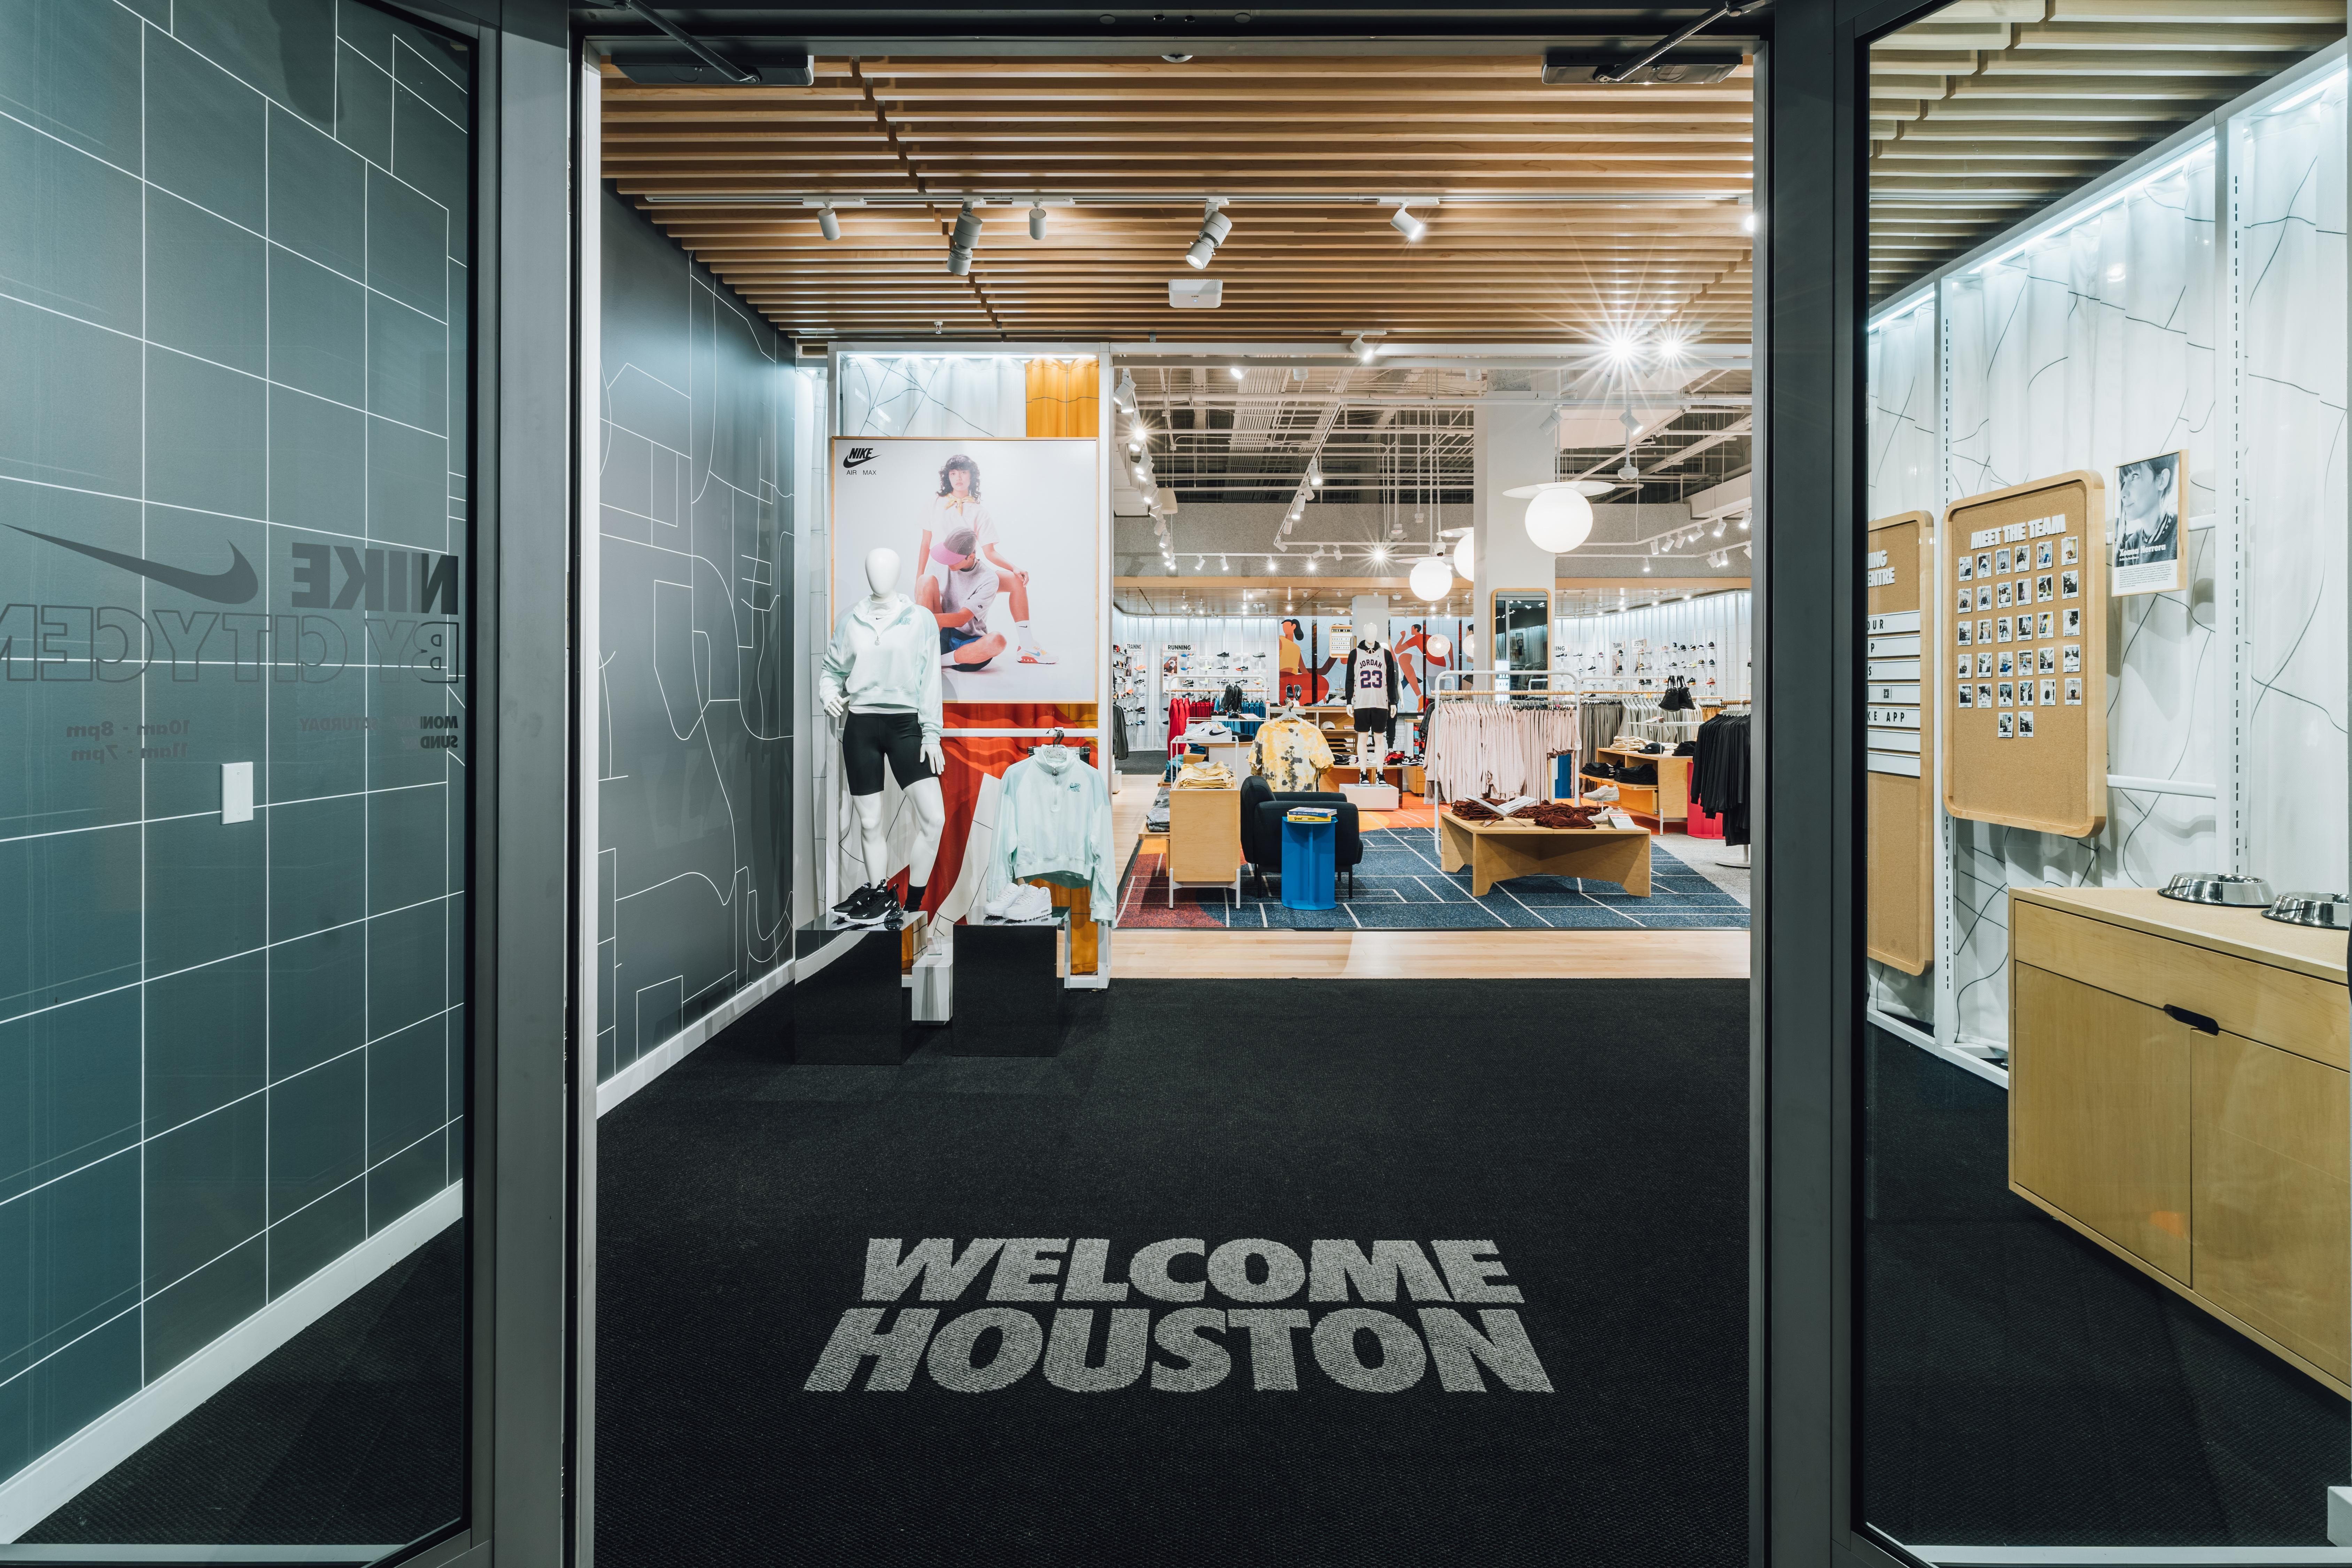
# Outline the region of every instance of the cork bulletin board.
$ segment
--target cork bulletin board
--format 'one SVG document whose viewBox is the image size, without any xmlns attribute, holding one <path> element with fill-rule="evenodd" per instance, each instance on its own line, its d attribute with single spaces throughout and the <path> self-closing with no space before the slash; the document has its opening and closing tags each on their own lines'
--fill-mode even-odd
<svg viewBox="0 0 2352 1568">
<path fill-rule="evenodd" d="M 1937 665 L 1930 662 L 1942 643 L 1936 590 L 1933 519 L 1928 513 L 1912 510 L 1866 524 L 1865 689 L 1866 952 L 1871 958 L 1910 974 L 1923 973 L 1933 956 L 1934 725 L 1927 721 Z"/>
<path fill-rule="evenodd" d="M 2105 820 L 2108 593 L 2105 485 L 2094 472 L 2075 471 L 1958 500 L 1948 509 L 1939 541 L 1943 594 L 1953 607 L 1943 639 L 1944 806 L 1954 816 L 2079 837 L 2097 832 Z"/>
</svg>

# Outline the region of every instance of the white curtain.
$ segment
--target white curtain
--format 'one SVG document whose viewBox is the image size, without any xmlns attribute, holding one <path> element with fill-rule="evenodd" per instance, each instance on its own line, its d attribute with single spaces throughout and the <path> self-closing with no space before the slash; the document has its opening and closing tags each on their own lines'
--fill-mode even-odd
<svg viewBox="0 0 2352 1568">
<path fill-rule="evenodd" d="M 885 356 L 845 354 L 839 363 L 841 435 L 846 437 L 1022 437 L 1027 434 L 1026 356 L 959 354 Z"/>
<path fill-rule="evenodd" d="M 2111 516 L 2117 464 L 2174 449 L 2187 450 L 2191 586 L 2184 593 L 2125 598 L 2112 631 L 2108 771 L 2119 774 L 2225 785 L 2227 649 L 2216 638 L 2212 580 L 2226 531 L 2195 524 L 2215 511 L 2216 377 L 2211 145 L 2209 142 L 2107 207 L 1945 283 L 1948 396 L 1946 491 L 1952 500 L 2072 469 L 2090 469 L 2106 479 Z M 2007 1039 L 2007 889 L 2017 885 L 2159 886 L 2172 872 L 2225 866 L 2213 799 L 2111 790 L 2107 826 L 2096 837 L 2075 840 L 1977 822 L 1953 823 L 1954 984 L 1962 1035 L 1995 1041 Z"/>
<path fill-rule="evenodd" d="M 1877 519 L 1912 510 L 1939 513 L 1942 500 L 1937 409 L 1936 313 L 1929 300 L 1920 306 L 1874 325 L 1868 333 L 1868 517 Z"/>
<path fill-rule="evenodd" d="M 2243 488 L 2247 521 L 2248 685 L 2245 692 L 2248 869 L 2280 888 L 2339 890 L 2347 885 L 2346 700 L 2346 84 L 2340 70 L 2315 95 L 2245 122 L 2235 150 L 2243 357 Z"/>
</svg>

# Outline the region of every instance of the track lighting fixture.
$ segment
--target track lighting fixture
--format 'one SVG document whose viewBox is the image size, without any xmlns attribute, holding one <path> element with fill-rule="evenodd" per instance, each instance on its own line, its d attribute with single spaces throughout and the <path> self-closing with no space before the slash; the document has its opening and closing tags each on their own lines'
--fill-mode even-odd
<svg viewBox="0 0 2352 1568">
<path fill-rule="evenodd" d="M 964 276 L 969 274 L 974 247 L 982 228 L 982 221 L 975 211 L 976 198 L 963 198 L 951 235 L 947 271 L 955 276 Z"/>
<path fill-rule="evenodd" d="M 1377 351 L 1369 334 L 1359 334 L 1349 345 L 1350 351 L 1356 354 L 1361 363 L 1368 364 L 1372 363 Z"/>
<path fill-rule="evenodd" d="M 1185 253 L 1185 260 L 1196 269 L 1205 268 L 1220 246 L 1232 230 L 1232 221 L 1221 212 L 1222 198 L 1209 197 L 1205 203 L 1202 224 L 1194 241 Z"/>
<path fill-rule="evenodd" d="M 1240 364 L 1228 365 L 1228 373 L 1235 381 L 1243 381 L 1245 377 L 1245 372 Z"/>
<path fill-rule="evenodd" d="M 1413 216 L 1406 205 L 1400 204 L 1391 217 L 1391 225 L 1402 234 L 1408 242 L 1417 242 L 1426 234 L 1426 223 Z"/>
<path fill-rule="evenodd" d="M 1112 394 L 1115 405 L 1132 417 L 1138 412 L 1138 396 L 1131 372 L 1123 369 Z M 1139 434 L 1145 433 L 1139 424 L 1136 428 Z"/>
<path fill-rule="evenodd" d="M 828 241 L 838 240 L 841 233 L 840 224 L 831 203 L 826 201 L 820 208 L 818 217 L 819 226 L 824 238 Z"/>
<path fill-rule="evenodd" d="M 1033 205 L 1028 213 L 1028 231 L 1033 241 L 1042 241 L 1046 237 L 1047 226 L 1047 211 L 1041 202 Z"/>
</svg>

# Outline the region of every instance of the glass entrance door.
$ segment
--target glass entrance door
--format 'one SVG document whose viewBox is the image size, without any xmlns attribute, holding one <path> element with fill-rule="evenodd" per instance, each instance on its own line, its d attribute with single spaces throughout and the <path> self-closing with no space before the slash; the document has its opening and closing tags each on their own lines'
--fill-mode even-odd
<svg viewBox="0 0 2352 1568">
<path fill-rule="evenodd" d="M 137 1545 L 143 1561 L 269 1546 L 277 1560 L 372 1561 L 450 1528 L 466 1512 L 469 453 L 470 287 L 474 55 L 466 42 L 360 0 L 25 0 L 0 12 L 0 1537 L 27 1557 Z"/>
</svg>

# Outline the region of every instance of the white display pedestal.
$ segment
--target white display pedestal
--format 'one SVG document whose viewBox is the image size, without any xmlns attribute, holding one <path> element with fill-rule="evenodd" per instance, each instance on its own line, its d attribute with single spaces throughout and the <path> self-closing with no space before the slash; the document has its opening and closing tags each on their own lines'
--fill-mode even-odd
<svg viewBox="0 0 2352 1568">
<path fill-rule="evenodd" d="M 1401 799 L 1398 787 L 1386 784 L 1342 784 L 1340 791 L 1347 800 L 1361 810 L 1381 811 L 1394 811 L 1400 808 Z"/>
</svg>

